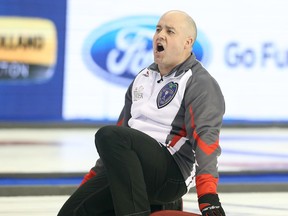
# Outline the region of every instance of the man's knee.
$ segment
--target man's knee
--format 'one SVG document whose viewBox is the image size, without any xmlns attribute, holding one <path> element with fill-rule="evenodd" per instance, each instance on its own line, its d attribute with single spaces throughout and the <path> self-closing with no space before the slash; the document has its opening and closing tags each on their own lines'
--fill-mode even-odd
<svg viewBox="0 0 288 216">
<path fill-rule="evenodd" d="M 101 148 L 102 146 L 103 145 L 108 141 L 109 144 L 109 140 L 112 136 L 112 133 L 111 126 L 105 126 L 101 128 L 96 132 L 95 137 L 95 144 L 97 148 Z"/>
<path fill-rule="evenodd" d="M 109 125 L 110 126 L 105 126 L 101 128 L 96 132 L 95 137 L 95 144 L 97 149 L 108 150 L 114 145 L 121 140 L 122 140 L 121 135 L 121 131 L 119 131 L 120 127 L 119 126 L 115 126 Z"/>
</svg>

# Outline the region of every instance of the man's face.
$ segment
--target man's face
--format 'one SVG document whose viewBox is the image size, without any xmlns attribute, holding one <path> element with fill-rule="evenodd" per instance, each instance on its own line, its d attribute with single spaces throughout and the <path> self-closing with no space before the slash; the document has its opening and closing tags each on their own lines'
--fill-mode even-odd
<svg viewBox="0 0 288 216">
<path fill-rule="evenodd" d="M 160 70 L 164 68 L 168 70 L 172 70 L 175 66 L 181 63 L 186 60 L 187 56 L 187 41 L 187 37 L 185 37 L 185 22 L 183 16 L 173 13 L 171 14 L 167 14 L 161 17 L 156 27 L 156 31 L 153 38 L 153 47 L 154 59 L 155 63 L 157 63 Z M 185 49 L 185 54 L 184 52 Z"/>
</svg>

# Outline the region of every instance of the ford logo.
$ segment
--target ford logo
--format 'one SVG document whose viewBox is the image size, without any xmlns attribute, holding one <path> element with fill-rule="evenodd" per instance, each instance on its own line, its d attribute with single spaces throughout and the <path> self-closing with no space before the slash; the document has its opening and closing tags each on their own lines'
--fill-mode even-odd
<svg viewBox="0 0 288 216">
<path fill-rule="evenodd" d="M 153 63 L 153 36 L 155 32 L 155 28 L 159 19 L 159 16 L 134 16 L 132 17 L 127 17 L 110 22 L 98 27 L 90 33 L 84 43 L 83 52 L 84 61 L 87 66 L 94 74 L 107 80 L 121 85 L 128 86 L 137 74 L 144 68 Z M 197 39 L 194 46 L 194 52 L 199 60 L 203 59 L 204 55 L 202 46 L 199 44 Z"/>
</svg>

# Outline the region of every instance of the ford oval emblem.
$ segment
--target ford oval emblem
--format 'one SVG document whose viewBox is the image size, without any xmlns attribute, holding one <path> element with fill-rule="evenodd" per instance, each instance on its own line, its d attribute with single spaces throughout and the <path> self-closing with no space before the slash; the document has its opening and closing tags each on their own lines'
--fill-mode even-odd
<svg viewBox="0 0 288 216">
<path fill-rule="evenodd" d="M 137 17 L 127 17 L 107 23 L 94 30 L 87 38 L 84 45 L 84 60 L 91 71 L 100 76 L 112 82 L 126 86 L 130 84 L 135 75 L 141 71 L 145 67 L 149 66 L 153 61 L 153 49 L 152 40 L 159 17 L 135 16 Z"/>
</svg>

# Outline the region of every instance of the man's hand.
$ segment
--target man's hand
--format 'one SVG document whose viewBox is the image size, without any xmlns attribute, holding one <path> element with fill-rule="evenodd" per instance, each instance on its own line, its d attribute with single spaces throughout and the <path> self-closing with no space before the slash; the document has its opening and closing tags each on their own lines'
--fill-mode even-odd
<svg viewBox="0 0 288 216">
<path fill-rule="evenodd" d="M 202 214 L 202 216 L 225 216 L 225 213 L 222 207 L 217 194 L 205 194 L 198 199 L 199 207 Z"/>
</svg>

